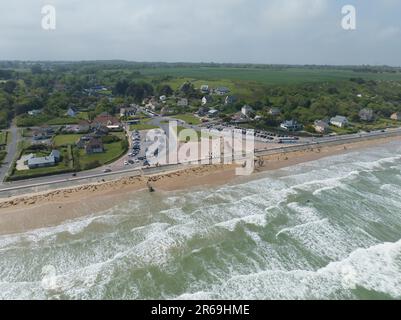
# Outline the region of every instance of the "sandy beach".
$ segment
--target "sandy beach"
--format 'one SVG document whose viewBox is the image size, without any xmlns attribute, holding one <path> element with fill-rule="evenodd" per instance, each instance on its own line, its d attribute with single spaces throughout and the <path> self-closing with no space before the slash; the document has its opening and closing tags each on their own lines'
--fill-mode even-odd
<svg viewBox="0 0 401 320">
<path fill-rule="evenodd" d="M 257 174 L 265 171 L 278 169 L 343 153 L 376 146 L 393 141 L 401 141 L 401 137 L 392 137 L 360 142 L 350 143 L 334 146 L 317 147 L 306 150 L 272 155 L 263 157 L 263 165 L 257 167 L 254 174 L 249 177 L 240 177 L 235 174 L 236 165 L 216 165 L 192 167 L 185 167 L 181 170 L 149 176 L 135 177 L 128 177 L 115 181 L 86 185 L 5 199 L 0 202 L 0 234 L 7 234 L 23 232 L 32 229 L 53 226 L 68 220 L 104 211 L 124 201 L 129 200 L 136 191 L 146 190 L 149 183 L 157 192 L 165 192 L 188 189 L 192 187 L 221 185 L 231 182 L 242 181 L 255 178 Z"/>
</svg>

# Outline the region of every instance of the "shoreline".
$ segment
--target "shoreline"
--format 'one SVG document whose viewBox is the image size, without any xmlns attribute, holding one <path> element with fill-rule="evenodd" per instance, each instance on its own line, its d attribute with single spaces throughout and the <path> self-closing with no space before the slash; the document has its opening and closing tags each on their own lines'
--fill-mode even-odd
<svg viewBox="0 0 401 320">
<path fill-rule="evenodd" d="M 112 181 L 91 184 L 14 197 L 0 200 L 0 235 L 20 233 L 33 229 L 56 226 L 66 221 L 89 215 L 94 215 L 112 208 L 122 202 L 129 200 L 132 195 L 147 189 L 148 180 L 156 192 L 169 192 L 204 186 L 214 187 L 233 182 L 242 182 L 257 178 L 258 174 L 328 157 L 377 146 L 395 141 L 401 141 L 401 137 L 397 136 L 357 142 L 347 142 L 333 146 L 312 146 L 307 150 L 285 152 L 278 154 L 263 156 L 264 164 L 260 167 L 255 168 L 255 172 L 249 176 L 235 176 L 236 165 L 224 165 L 220 164 L 203 166 L 188 167 L 175 171 L 161 173 L 148 176 L 140 176 L 128 177 Z"/>
</svg>

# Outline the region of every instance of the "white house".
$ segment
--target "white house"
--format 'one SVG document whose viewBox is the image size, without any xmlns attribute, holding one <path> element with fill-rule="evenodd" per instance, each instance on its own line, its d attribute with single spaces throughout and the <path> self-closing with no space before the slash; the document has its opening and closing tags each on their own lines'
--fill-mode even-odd
<svg viewBox="0 0 401 320">
<path fill-rule="evenodd" d="M 36 109 L 34 110 L 28 111 L 28 115 L 33 116 L 34 116 L 38 115 L 42 113 L 42 110 Z"/>
<path fill-rule="evenodd" d="M 250 115 L 253 111 L 252 107 L 251 107 L 248 105 L 244 105 L 241 110 L 241 112 L 245 117 L 249 117 Z"/>
<path fill-rule="evenodd" d="M 188 106 L 188 100 L 187 98 L 183 98 L 179 100 L 178 99 L 177 106 L 182 107 L 184 107 Z"/>
<path fill-rule="evenodd" d="M 343 116 L 338 116 L 337 114 L 337 116 L 330 119 L 330 124 L 337 127 L 342 128 L 347 126 L 348 124 L 348 120 L 347 118 Z"/>
<path fill-rule="evenodd" d="M 167 97 L 165 95 L 162 95 L 162 97 L 161 95 L 159 99 L 161 99 L 159 100 L 163 102 L 167 100 Z"/>
<path fill-rule="evenodd" d="M 292 120 L 288 120 L 290 121 L 285 121 L 282 123 L 281 123 L 280 127 L 285 130 L 290 131 L 297 131 L 301 129 L 302 129 L 302 125 L 297 122 L 298 121 Z"/>
<path fill-rule="evenodd" d="M 208 112 L 208 116 L 211 118 L 217 117 L 219 113 L 219 111 L 215 109 L 213 109 Z"/>
<path fill-rule="evenodd" d="M 70 117 L 74 117 L 76 116 L 78 112 L 75 107 L 69 107 L 66 114 L 68 114 L 66 115 Z"/>
<path fill-rule="evenodd" d="M 329 129 L 329 126 L 327 122 L 320 120 L 316 120 L 314 123 L 314 128 L 317 133 L 321 133 L 322 134 L 326 133 Z"/>
<path fill-rule="evenodd" d="M 209 91 L 209 86 L 207 85 L 202 85 L 201 88 L 201 92 L 205 94 L 207 94 L 211 91 Z"/>
</svg>

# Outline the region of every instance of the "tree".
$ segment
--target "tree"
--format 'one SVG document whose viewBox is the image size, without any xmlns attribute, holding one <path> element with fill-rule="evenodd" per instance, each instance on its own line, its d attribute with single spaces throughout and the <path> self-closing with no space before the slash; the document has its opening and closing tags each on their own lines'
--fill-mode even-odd
<svg viewBox="0 0 401 320">
<path fill-rule="evenodd" d="M 116 95 L 125 95 L 129 86 L 129 82 L 125 79 L 121 80 L 119 80 L 115 85 L 113 92 Z"/>
<path fill-rule="evenodd" d="M 173 93 L 174 92 L 172 88 L 168 85 L 163 85 L 159 87 L 157 91 L 160 96 L 164 95 L 167 96 L 171 96 Z"/>
<path fill-rule="evenodd" d="M 5 91 L 10 94 L 13 94 L 15 89 L 16 89 L 18 85 L 17 82 L 16 82 L 12 80 L 8 81 L 4 84 L 4 91 Z"/>
</svg>

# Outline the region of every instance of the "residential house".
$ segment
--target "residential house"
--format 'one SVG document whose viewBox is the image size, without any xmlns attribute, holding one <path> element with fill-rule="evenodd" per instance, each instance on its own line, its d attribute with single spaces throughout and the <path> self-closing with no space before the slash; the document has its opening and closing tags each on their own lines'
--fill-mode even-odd
<svg viewBox="0 0 401 320">
<path fill-rule="evenodd" d="M 70 117 L 74 117 L 76 116 L 78 112 L 76 108 L 72 106 L 70 106 L 67 111 L 66 114 L 66 115 Z"/>
<path fill-rule="evenodd" d="M 94 136 L 98 136 L 99 137 L 108 135 L 109 131 L 109 130 L 106 126 L 99 124 L 96 125 L 92 127 L 92 132 Z"/>
<path fill-rule="evenodd" d="M 220 87 L 215 89 L 215 93 L 219 95 L 226 95 L 231 91 L 228 88 L 224 87 Z"/>
<path fill-rule="evenodd" d="M 204 94 L 208 94 L 210 93 L 209 86 L 207 85 L 202 85 L 200 90 L 202 90 L 200 91 Z"/>
<path fill-rule="evenodd" d="M 214 109 L 210 110 L 208 113 L 208 117 L 210 118 L 214 118 L 218 116 L 219 112 L 218 110 Z"/>
<path fill-rule="evenodd" d="M 337 116 L 330 119 L 330 124 L 337 127 L 342 128 L 347 126 L 348 124 L 348 120 L 347 118 L 343 116 L 338 116 L 337 114 Z"/>
<path fill-rule="evenodd" d="M 35 129 L 32 136 L 33 138 L 33 140 L 44 140 L 49 139 L 53 136 L 54 132 L 54 130 L 50 127 L 41 127 L 36 129 Z"/>
<path fill-rule="evenodd" d="M 292 120 L 288 120 L 290 121 L 285 121 L 282 123 L 281 123 L 280 127 L 285 130 L 290 131 L 298 131 L 302 129 L 302 125 L 297 122 L 298 121 Z"/>
<path fill-rule="evenodd" d="M 27 158 L 27 166 L 31 169 L 54 166 L 61 160 L 61 156 L 59 151 L 57 150 L 53 150 L 50 155 L 45 157 L 41 157 L 31 156 Z"/>
<path fill-rule="evenodd" d="M 276 107 L 272 107 L 272 109 L 271 107 L 268 113 L 273 116 L 279 116 L 281 114 L 281 110 L 280 109 Z"/>
<path fill-rule="evenodd" d="M 160 96 L 159 100 L 160 98 L 160 101 L 165 102 L 167 100 L 167 96 L 165 95 L 161 95 L 163 96 Z"/>
<path fill-rule="evenodd" d="M 246 123 L 250 121 L 249 120 L 247 117 L 246 118 L 242 112 L 239 112 L 235 114 L 231 117 L 231 122 L 234 123 L 238 124 L 242 123 Z"/>
<path fill-rule="evenodd" d="M 253 107 L 251 107 L 248 105 L 244 105 L 241 110 L 241 113 L 246 117 L 250 117 L 250 115 L 254 112 L 252 108 Z"/>
<path fill-rule="evenodd" d="M 322 120 L 316 120 L 314 123 L 314 128 L 317 133 L 319 133 L 323 134 L 328 132 L 329 130 L 329 124 L 326 122 Z"/>
<path fill-rule="evenodd" d="M 78 123 L 80 124 L 72 125 L 66 125 L 64 129 L 63 128 L 63 132 L 68 133 L 85 133 L 89 131 L 90 129 L 90 123 L 84 120 L 80 122 Z"/>
<path fill-rule="evenodd" d="M 213 100 L 212 96 L 204 96 L 202 99 L 202 105 L 206 105 L 209 104 L 213 102 Z"/>
<path fill-rule="evenodd" d="M 81 149 L 85 149 L 85 152 L 88 154 L 100 153 L 104 152 L 104 148 L 103 145 L 101 138 L 98 137 L 94 135 L 87 135 L 79 138 L 80 139 L 76 142 L 76 146 Z"/>
<path fill-rule="evenodd" d="M 103 153 L 104 151 L 104 147 L 101 139 L 99 138 L 93 137 L 85 144 L 84 148 L 87 155 L 88 154 Z"/>
<path fill-rule="evenodd" d="M 401 112 L 396 112 L 392 114 L 390 118 L 393 120 L 400 121 L 401 119 Z"/>
<path fill-rule="evenodd" d="M 136 106 L 129 106 L 131 107 L 126 107 L 120 108 L 120 117 L 128 117 L 135 116 L 138 110 L 138 107 Z"/>
<path fill-rule="evenodd" d="M 204 106 L 202 107 L 200 107 L 197 112 L 198 116 L 202 116 L 200 117 L 206 116 L 209 111 L 209 108 Z"/>
<path fill-rule="evenodd" d="M 236 97 L 234 96 L 227 96 L 225 99 L 225 105 L 230 105 L 235 103 L 236 101 Z"/>
<path fill-rule="evenodd" d="M 183 98 L 179 100 L 178 99 L 177 106 L 180 107 L 187 107 L 188 105 L 188 100 L 187 98 Z"/>
<path fill-rule="evenodd" d="M 372 109 L 365 108 L 361 110 L 360 109 L 359 116 L 362 121 L 367 121 L 369 122 L 374 120 L 374 113 Z"/>
<path fill-rule="evenodd" d="M 118 119 L 111 115 L 106 113 L 102 113 L 93 120 L 93 124 L 98 125 L 106 126 L 109 130 L 118 130 L 122 128 L 122 125 Z"/>
</svg>

